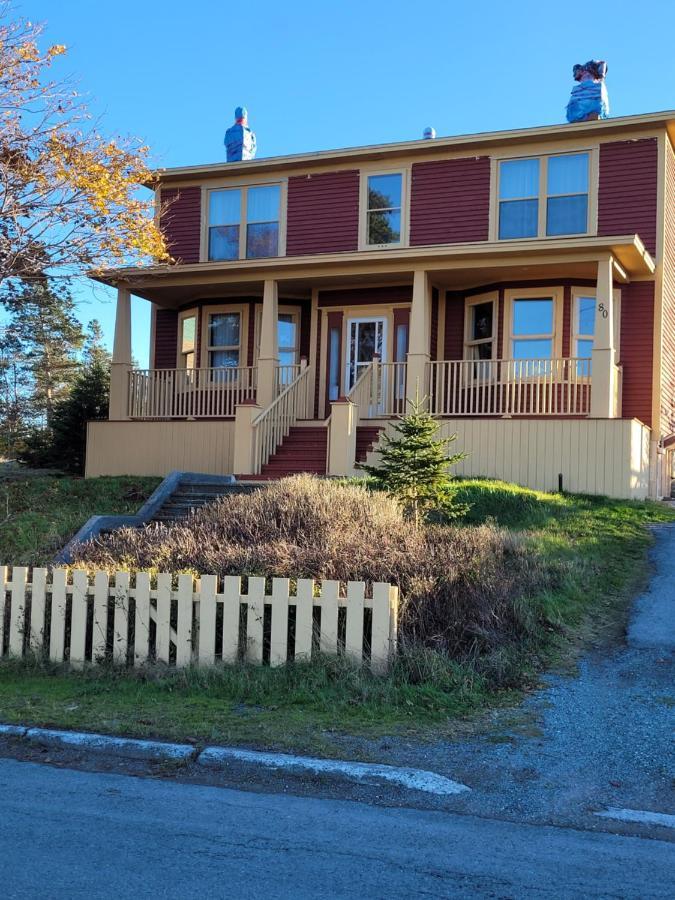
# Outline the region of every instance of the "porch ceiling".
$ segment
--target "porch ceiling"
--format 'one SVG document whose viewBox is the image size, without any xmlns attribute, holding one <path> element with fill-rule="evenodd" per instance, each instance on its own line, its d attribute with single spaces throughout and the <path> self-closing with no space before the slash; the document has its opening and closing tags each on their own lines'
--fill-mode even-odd
<svg viewBox="0 0 675 900">
<path fill-rule="evenodd" d="M 432 282 L 440 286 L 460 290 L 500 281 L 564 278 L 596 279 L 598 259 L 608 254 L 614 256 L 626 278 L 650 276 L 656 266 L 637 234 L 622 237 L 565 239 L 544 242 L 521 241 L 413 248 L 379 251 L 238 261 L 234 263 L 201 263 L 169 267 L 117 270 L 96 276 L 102 283 L 126 286 L 132 293 L 165 307 L 176 307 L 201 299 L 262 295 L 264 279 L 276 279 L 284 296 L 310 297 L 312 288 L 412 283 L 415 268 L 429 271 Z"/>
</svg>

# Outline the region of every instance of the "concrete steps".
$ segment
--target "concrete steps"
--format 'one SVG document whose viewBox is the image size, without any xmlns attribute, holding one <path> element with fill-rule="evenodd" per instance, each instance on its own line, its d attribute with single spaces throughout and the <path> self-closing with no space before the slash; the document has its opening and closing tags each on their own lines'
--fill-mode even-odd
<svg viewBox="0 0 675 900">
<path fill-rule="evenodd" d="M 225 496 L 235 493 L 247 493 L 254 489 L 252 486 L 234 484 L 230 482 L 200 481 L 190 480 L 179 484 L 177 488 L 166 500 L 152 518 L 151 521 L 167 523 L 183 521 L 199 509 Z"/>
</svg>

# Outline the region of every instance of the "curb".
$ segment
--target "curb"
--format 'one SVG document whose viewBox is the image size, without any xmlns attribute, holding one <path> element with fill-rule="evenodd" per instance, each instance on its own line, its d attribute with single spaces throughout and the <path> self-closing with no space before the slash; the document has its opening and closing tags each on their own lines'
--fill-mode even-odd
<svg viewBox="0 0 675 900">
<path fill-rule="evenodd" d="M 112 736 L 100 734 L 37 728 L 0 723 L 0 737 L 16 738 L 32 745 L 48 748 L 75 748 L 130 759 L 158 762 L 192 762 L 203 768 L 223 770 L 236 763 L 283 771 L 295 775 L 304 773 L 332 775 L 361 783 L 388 783 L 402 788 L 440 796 L 455 795 L 471 791 L 469 787 L 432 771 L 378 764 L 316 758 L 219 746 L 209 746 L 201 750 L 192 745 Z"/>
</svg>

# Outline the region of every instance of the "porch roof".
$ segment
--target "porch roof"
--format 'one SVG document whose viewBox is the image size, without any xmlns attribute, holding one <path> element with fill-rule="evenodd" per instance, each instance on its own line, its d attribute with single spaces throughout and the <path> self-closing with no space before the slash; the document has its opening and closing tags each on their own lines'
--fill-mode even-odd
<svg viewBox="0 0 675 900">
<path fill-rule="evenodd" d="M 612 237 L 583 237 L 532 241 L 486 242 L 373 251 L 188 264 L 111 270 L 91 276 L 105 284 L 124 287 L 136 295 L 166 307 L 174 307 L 202 298 L 261 294 L 264 280 L 277 280 L 283 292 L 310 297 L 312 288 L 349 284 L 411 283 L 415 269 L 425 269 L 435 285 L 455 289 L 468 289 L 500 280 L 554 278 L 596 279 L 598 259 L 609 254 L 616 259 L 618 280 L 649 276 L 655 272 L 655 263 L 637 234 Z"/>
</svg>

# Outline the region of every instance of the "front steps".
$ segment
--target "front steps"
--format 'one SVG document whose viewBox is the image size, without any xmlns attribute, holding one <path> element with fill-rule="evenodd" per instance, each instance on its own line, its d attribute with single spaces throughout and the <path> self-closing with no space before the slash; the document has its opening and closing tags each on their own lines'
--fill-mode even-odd
<svg viewBox="0 0 675 900">
<path fill-rule="evenodd" d="M 173 492 L 152 517 L 150 521 L 166 523 L 181 521 L 187 519 L 193 512 L 218 499 L 229 494 L 250 492 L 251 487 L 229 483 L 225 481 L 219 482 L 214 479 L 193 480 L 194 476 L 188 481 L 181 481 Z"/>
<path fill-rule="evenodd" d="M 364 462 L 369 452 L 373 450 L 379 439 L 380 434 L 383 430 L 382 426 L 377 425 L 375 426 L 357 426 L 356 433 L 356 462 Z"/>
<path fill-rule="evenodd" d="M 237 476 L 244 480 L 272 480 L 300 473 L 307 473 L 325 476 L 327 467 L 327 429 L 323 426 L 309 426 L 307 427 L 292 427 L 288 436 L 284 438 L 283 442 L 267 463 L 263 466 L 260 474 L 256 476 Z"/>
</svg>

